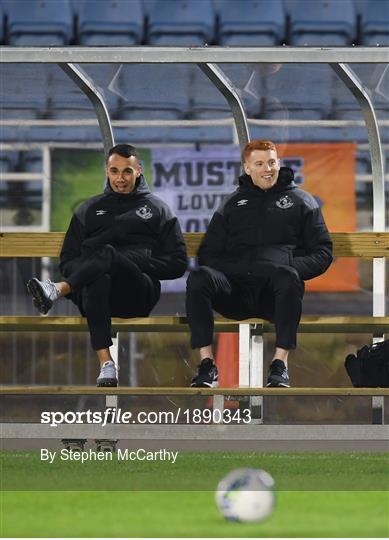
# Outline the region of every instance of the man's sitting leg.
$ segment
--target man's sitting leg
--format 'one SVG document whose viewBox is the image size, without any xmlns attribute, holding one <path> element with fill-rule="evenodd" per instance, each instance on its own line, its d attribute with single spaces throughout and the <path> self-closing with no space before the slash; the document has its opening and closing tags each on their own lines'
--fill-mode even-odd
<svg viewBox="0 0 389 540">
<path fill-rule="evenodd" d="M 276 346 L 272 362 L 270 366 L 269 374 L 267 384 L 268 387 L 290 387 L 290 383 L 287 364 L 289 351 L 296 348 L 296 340 L 297 330 L 301 315 L 302 307 L 302 300 L 304 292 L 304 284 L 300 279 L 296 270 L 290 267 L 280 266 L 275 269 L 271 276 L 271 286 L 274 297 L 274 321 L 276 332 Z"/>
<path fill-rule="evenodd" d="M 117 371 L 116 366 L 111 356 L 109 348 L 112 344 L 111 333 L 111 307 L 110 303 L 112 278 L 108 274 L 104 274 L 84 288 L 82 296 L 82 302 L 89 328 L 92 348 L 96 351 L 100 366 L 100 373 L 96 382 L 98 386 L 116 387 L 118 383 Z"/>
<path fill-rule="evenodd" d="M 218 371 L 214 361 L 214 357 L 212 348 L 214 324 L 213 307 L 213 302 L 216 297 L 220 299 L 224 296 L 228 299 L 231 293 L 231 285 L 228 279 L 222 272 L 201 265 L 198 269 L 192 271 L 189 276 L 187 283 L 186 308 L 188 320 L 191 331 L 191 345 L 193 349 L 199 349 L 200 358 L 201 362 L 197 369 L 197 374 L 192 378 L 191 387 L 214 387 L 218 385 Z"/>
</svg>

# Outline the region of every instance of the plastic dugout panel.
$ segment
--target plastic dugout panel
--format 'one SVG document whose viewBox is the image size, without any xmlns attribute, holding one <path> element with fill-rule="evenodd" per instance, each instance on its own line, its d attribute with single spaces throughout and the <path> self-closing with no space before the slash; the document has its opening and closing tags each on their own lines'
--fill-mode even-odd
<svg viewBox="0 0 389 540">
<path fill-rule="evenodd" d="M 264 117 L 271 119 L 277 118 L 282 119 L 313 119 L 317 120 L 327 118 L 331 110 L 331 103 L 330 92 L 334 75 L 328 66 L 314 65 L 305 66 L 297 65 L 283 65 L 273 72 L 264 72 L 261 76 L 261 83 L 264 100 Z"/>
<path fill-rule="evenodd" d="M 359 64 L 355 64 L 350 67 L 357 76 L 362 84 L 367 90 L 371 98 L 378 117 L 383 114 L 388 114 L 389 110 L 389 70 L 387 65 Z M 353 119 L 363 119 L 362 111 L 356 99 L 339 78 L 335 76 L 330 91 L 333 104 L 335 118 L 344 120 Z"/>
<path fill-rule="evenodd" d="M 142 118 L 161 119 L 176 119 L 185 117 L 189 108 L 190 67 L 186 65 L 149 65 L 127 64 L 120 72 L 116 86 L 116 90 L 121 99 L 121 110 L 120 117 L 124 119 L 129 118 Z"/>
<path fill-rule="evenodd" d="M 34 64 L 2 64 L 0 67 L 0 77 L 1 81 L 0 90 L 0 105 L 2 117 L 6 119 L 16 118 L 31 119 L 35 119 L 45 114 L 47 106 L 47 66 Z"/>
</svg>

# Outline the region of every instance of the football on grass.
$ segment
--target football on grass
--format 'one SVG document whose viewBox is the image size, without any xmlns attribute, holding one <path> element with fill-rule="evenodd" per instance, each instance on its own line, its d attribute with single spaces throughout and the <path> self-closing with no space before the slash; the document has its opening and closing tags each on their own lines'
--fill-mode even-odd
<svg viewBox="0 0 389 540">
<path fill-rule="evenodd" d="M 219 482 L 215 495 L 217 505 L 224 518 L 231 521 L 248 522 L 258 522 L 267 518 L 273 511 L 275 504 L 274 481 L 270 474 L 263 470 L 251 468 L 240 468 L 232 471 Z"/>
</svg>

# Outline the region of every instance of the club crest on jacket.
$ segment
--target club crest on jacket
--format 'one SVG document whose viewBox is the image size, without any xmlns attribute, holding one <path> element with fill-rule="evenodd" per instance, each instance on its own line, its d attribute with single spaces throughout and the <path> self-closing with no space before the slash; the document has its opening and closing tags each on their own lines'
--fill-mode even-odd
<svg viewBox="0 0 389 540">
<path fill-rule="evenodd" d="M 136 214 L 143 219 L 147 220 L 151 218 L 153 216 L 152 211 L 147 205 L 144 205 L 136 210 Z"/>
<path fill-rule="evenodd" d="M 280 199 L 276 201 L 276 206 L 282 209 L 287 209 L 293 206 L 294 204 L 292 199 L 287 195 L 283 195 Z"/>
</svg>

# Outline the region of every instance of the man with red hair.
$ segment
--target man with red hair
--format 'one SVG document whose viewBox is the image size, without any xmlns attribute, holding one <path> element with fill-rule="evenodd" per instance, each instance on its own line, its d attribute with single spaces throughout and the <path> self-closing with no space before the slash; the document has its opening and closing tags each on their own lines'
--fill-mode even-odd
<svg viewBox="0 0 389 540">
<path fill-rule="evenodd" d="M 217 369 L 213 359 L 213 309 L 229 319 L 263 318 L 275 323 L 276 337 L 275 349 L 266 386 L 290 387 L 287 365 L 289 351 L 296 348 L 296 334 L 301 315 L 305 280 L 311 279 L 325 272 L 332 261 L 332 243 L 319 206 L 315 198 L 295 185 L 293 171 L 289 168 L 280 166 L 275 145 L 270 141 L 254 140 L 246 145 L 242 154 L 244 173 L 239 179 L 239 187 L 222 203 L 213 216 L 198 253 L 199 267 L 191 272 L 187 284 L 187 314 L 191 332 L 191 344 L 193 349 L 199 349 L 201 362 L 196 375 L 192 380 L 192 386 L 217 386 Z"/>
</svg>

